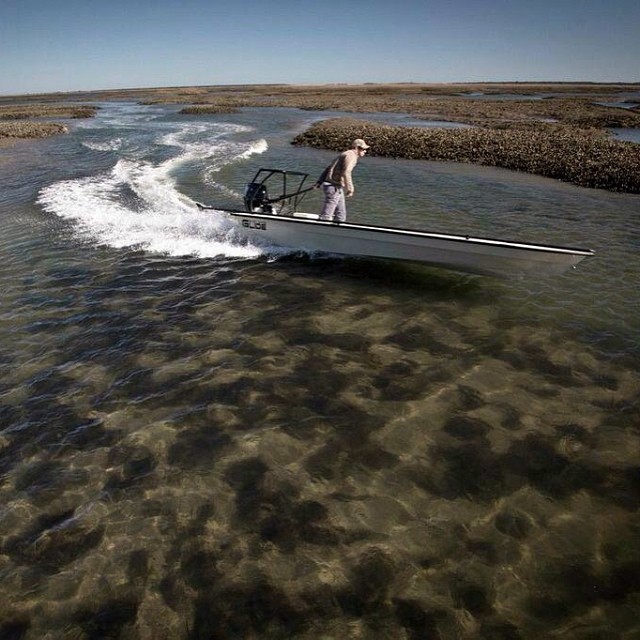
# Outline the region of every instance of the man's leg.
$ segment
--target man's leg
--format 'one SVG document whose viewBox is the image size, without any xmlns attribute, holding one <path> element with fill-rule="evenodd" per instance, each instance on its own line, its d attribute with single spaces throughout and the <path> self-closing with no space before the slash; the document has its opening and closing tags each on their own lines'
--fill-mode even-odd
<svg viewBox="0 0 640 640">
<path fill-rule="evenodd" d="M 339 189 L 340 197 L 336 206 L 334 216 L 334 221 L 341 222 L 346 221 L 346 204 L 344 190 Z"/>
<path fill-rule="evenodd" d="M 332 220 L 334 216 L 334 213 L 339 205 L 341 198 L 343 199 L 343 193 L 341 189 L 332 185 L 323 185 L 323 190 L 325 198 L 323 207 L 319 219 L 322 220 Z"/>
</svg>

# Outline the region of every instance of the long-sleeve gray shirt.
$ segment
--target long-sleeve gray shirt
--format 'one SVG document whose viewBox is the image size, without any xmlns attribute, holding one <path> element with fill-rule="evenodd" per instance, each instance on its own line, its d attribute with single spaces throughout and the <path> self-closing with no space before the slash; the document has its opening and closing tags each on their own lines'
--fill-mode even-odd
<svg viewBox="0 0 640 640">
<path fill-rule="evenodd" d="M 352 194 L 354 191 L 354 187 L 351 174 L 358 161 L 358 152 L 354 149 L 350 149 L 337 156 L 334 160 L 323 172 L 318 180 L 318 184 L 325 182 L 329 182 L 337 186 L 344 187 L 347 193 Z"/>
</svg>

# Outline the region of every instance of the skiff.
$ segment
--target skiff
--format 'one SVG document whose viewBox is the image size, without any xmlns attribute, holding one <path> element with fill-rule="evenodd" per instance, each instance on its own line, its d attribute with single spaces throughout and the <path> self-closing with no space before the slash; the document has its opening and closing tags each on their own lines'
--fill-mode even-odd
<svg viewBox="0 0 640 640">
<path fill-rule="evenodd" d="M 595 253 L 590 249 L 517 242 L 464 235 L 427 232 L 417 230 L 342 222 L 338 223 L 318 219 L 318 215 L 296 211 L 301 195 L 313 188 L 301 188 L 308 174 L 276 169 L 260 169 L 245 191 L 244 210 L 223 209 L 198 203 L 201 209 L 214 210 L 229 217 L 243 234 L 254 242 L 313 253 L 323 253 L 417 262 L 458 271 L 502 277 L 529 275 L 550 276 L 561 274 Z M 281 180 L 282 194 L 269 198 L 267 183 L 275 176 Z M 297 181 L 297 188 L 288 192 L 288 183 L 292 178 Z"/>
</svg>

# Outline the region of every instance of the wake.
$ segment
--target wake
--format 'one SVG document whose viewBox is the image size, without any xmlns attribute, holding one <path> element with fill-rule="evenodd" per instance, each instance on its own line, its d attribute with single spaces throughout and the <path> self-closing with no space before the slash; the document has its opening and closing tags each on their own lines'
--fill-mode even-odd
<svg viewBox="0 0 640 640">
<path fill-rule="evenodd" d="M 140 153 L 140 134 L 135 141 L 123 137 L 122 128 L 112 139 L 85 144 L 88 149 L 108 150 L 121 156 L 110 171 L 93 176 L 61 181 L 44 188 L 39 194 L 38 201 L 45 211 L 73 222 L 75 232 L 96 244 L 117 248 L 133 248 L 174 256 L 250 258 L 264 254 L 264 249 L 244 242 L 236 236 L 233 225 L 225 217 L 201 211 L 193 201 L 179 192 L 172 174 L 186 165 L 207 162 L 202 179 L 210 186 L 228 191 L 228 195 L 238 198 L 242 196 L 216 183 L 215 176 L 224 166 L 265 152 L 268 147 L 265 140 L 238 142 L 227 139 L 231 135 L 248 129 L 239 125 L 225 124 L 178 124 L 178 129 L 156 135 L 154 146 L 172 147 L 176 153 L 164 161 L 157 163 L 137 156 L 152 155 L 154 149 L 150 143 L 146 153 Z M 129 153 L 135 147 L 138 153 Z"/>
</svg>

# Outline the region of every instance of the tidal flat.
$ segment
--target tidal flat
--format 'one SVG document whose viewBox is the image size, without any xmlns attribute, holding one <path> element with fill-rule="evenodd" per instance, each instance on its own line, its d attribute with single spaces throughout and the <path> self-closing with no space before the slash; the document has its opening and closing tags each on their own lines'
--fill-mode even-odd
<svg viewBox="0 0 640 640">
<path fill-rule="evenodd" d="M 640 193 L 640 145 L 612 138 L 607 132 L 612 129 L 640 129 L 640 84 L 507 83 L 454 85 L 391 84 L 298 86 L 294 85 L 251 85 L 167 88 L 40 95 L 0 99 L 0 138 L 38 137 L 65 132 L 61 128 L 29 122 L 7 125 L 2 120 L 40 116 L 53 117 L 57 113 L 70 118 L 92 117 L 96 108 L 64 105 L 68 101 L 135 100 L 143 104 L 182 104 L 184 115 L 206 115 L 232 113 L 243 107 L 271 107 L 296 108 L 312 111 L 335 111 L 357 113 L 403 113 L 419 119 L 461 123 L 473 126 L 475 131 L 459 131 L 443 128 L 428 134 L 399 127 L 383 130 L 363 127 L 373 144 L 372 153 L 386 156 L 475 163 L 526 172 L 571 182 L 581 186 L 633 193 Z M 336 129 L 330 122 L 296 139 L 297 144 L 309 144 L 334 150 L 348 143 L 342 124 Z"/>
</svg>

